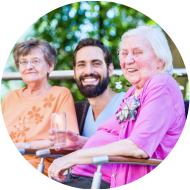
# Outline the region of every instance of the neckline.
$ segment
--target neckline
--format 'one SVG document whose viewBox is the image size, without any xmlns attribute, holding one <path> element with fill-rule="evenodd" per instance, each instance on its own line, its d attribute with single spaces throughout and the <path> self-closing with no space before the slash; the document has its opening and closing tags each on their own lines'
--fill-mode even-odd
<svg viewBox="0 0 190 190">
<path fill-rule="evenodd" d="M 97 122 L 98 118 L 101 118 L 101 114 L 103 114 L 103 113 L 110 104 L 111 106 L 111 102 L 114 102 L 115 98 L 116 100 L 118 96 L 121 95 L 122 92 L 118 93 L 110 100 L 110 101 L 102 111 L 99 115 L 96 120 L 94 120 L 93 111 L 91 105 L 90 108 L 92 110 L 90 110 L 92 114 L 93 121 L 96 122 Z M 124 93 L 125 93 L 125 92 L 124 91 Z"/>
<path fill-rule="evenodd" d="M 126 93 L 125 97 L 123 98 L 122 103 L 124 103 L 124 100 L 129 98 L 130 97 L 135 95 L 135 93 L 134 93 L 136 89 L 134 88 L 136 87 L 132 86 L 131 89 L 129 89 Z M 142 89 L 142 91 L 138 96 L 139 100 L 141 98 L 143 91 Z M 129 92 L 129 90 L 130 90 L 130 91 Z"/>
<path fill-rule="evenodd" d="M 57 86 L 52 86 L 52 88 L 47 92 L 41 96 L 37 97 L 38 98 L 30 99 L 24 98 L 23 93 L 23 92 L 27 87 L 22 88 L 20 92 L 20 96 L 22 100 L 23 99 L 25 101 L 36 101 L 36 100 L 44 98 L 46 96 L 52 92 L 56 87 Z"/>
</svg>

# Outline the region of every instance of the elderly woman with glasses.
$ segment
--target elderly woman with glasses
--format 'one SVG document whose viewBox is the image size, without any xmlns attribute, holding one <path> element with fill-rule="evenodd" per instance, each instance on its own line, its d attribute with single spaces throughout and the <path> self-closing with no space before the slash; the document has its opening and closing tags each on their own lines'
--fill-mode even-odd
<svg viewBox="0 0 190 190">
<path fill-rule="evenodd" d="M 57 50 L 46 41 L 37 39 L 30 39 L 30 40 L 20 43 L 15 47 L 13 53 L 16 66 L 20 72 L 22 79 L 26 84 L 27 86 L 21 89 L 15 90 L 11 92 L 3 99 L 2 106 L 2 111 L 6 127 L 12 140 L 17 148 L 44 149 L 51 147 L 51 142 L 47 140 L 48 136 L 48 130 L 51 128 L 50 123 L 50 113 L 59 112 L 66 112 L 67 122 L 67 128 L 72 131 L 78 133 L 78 127 L 73 99 L 69 89 L 65 88 L 66 87 L 51 86 L 48 81 L 48 76 L 53 70 L 56 64 Z M 35 156 L 30 156 L 26 155 L 24 156 L 35 168 L 40 161 L 40 159 Z M 54 158 L 45 158 L 45 170 L 44 174 L 47 175 L 47 170 Z"/>
<path fill-rule="evenodd" d="M 105 155 L 112 156 L 129 156 L 137 158 L 152 158 L 165 159 L 174 147 L 180 136 L 185 124 L 185 112 L 182 94 L 177 83 L 171 76 L 173 69 L 171 52 L 167 40 L 160 28 L 149 26 L 142 26 L 131 30 L 123 34 L 120 44 L 119 53 L 120 64 L 125 78 L 133 85 L 126 93 L 116 114 L 111 117 L 101 124 L 94 135 L 90 137 L 82 149 L 60 158 L 56 159 L 49 168 L 48 173 L 50 178 L 53 178 L 67 185 L 80 188 L 90 188 L 93 175 L 97 168 L 92 162 L 92 157 Z M 101 169 L 102 175 L 102 179 L 101 188 L 113 188 L 130 183 L 142 177 L 154 169 L 154 166 L 137 165 L 127 164 L 104 164 Z M 63 175 L 64 171 L 73 166 L 72 173 L 67 176 Z"/>
</svg>

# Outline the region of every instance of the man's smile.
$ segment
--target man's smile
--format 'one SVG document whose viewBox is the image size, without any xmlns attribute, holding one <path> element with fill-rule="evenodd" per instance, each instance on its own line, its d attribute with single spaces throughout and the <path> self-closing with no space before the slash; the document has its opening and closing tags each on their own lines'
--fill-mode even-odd
<svg viewBox="0 0 190 190">
<path fill-rule="evenodd" d="M 99 78 L 97 77 L 84 77 L 82 80 L 83 83 L 88 84 L 86 83 L 90 84 L 93 84 L 99 82 Z"/>
</svg>

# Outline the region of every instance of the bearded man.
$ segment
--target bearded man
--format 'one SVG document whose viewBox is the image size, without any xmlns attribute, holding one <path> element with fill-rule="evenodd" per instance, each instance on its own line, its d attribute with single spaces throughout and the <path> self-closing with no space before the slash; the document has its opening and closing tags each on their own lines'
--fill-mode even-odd
<svg viewBox="0 0 190 190">
<path fill-rule="evenodd" d="M 121 102 L 125 95 L 125 92 L 117 93 L 112 90 L 109 86 L 109 79 L 112 75 L 114 68 L 112 61 L 112 55 L 100 40 L 89 38 L 87 38 L 80 41 L 77 46 L 74 52 L 73 57 L 73 61 L 74 77 L 79 90 L 82 95 L 88 99 L 88 109 L 83 128 L 80 132 L 81 132 L 82 136 L 70 131 L 67 131 L 67 146 L 66 148 L 81 149 L 84 145 L 90 136 L 92 136 L 97 130 L 100 124 L 110 117 L 115 114 L 118 109 Z M 50 134 L 49 139 L 53 143 L 54 138 L 52 129 L 49 133 Z"/>
</svg>

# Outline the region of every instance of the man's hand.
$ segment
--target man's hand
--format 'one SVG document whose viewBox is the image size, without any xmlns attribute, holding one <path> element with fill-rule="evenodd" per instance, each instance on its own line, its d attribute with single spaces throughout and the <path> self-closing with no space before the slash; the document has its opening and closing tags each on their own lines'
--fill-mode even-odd
<svg viewBox="0 0 190 190">
<path fill-rule="evenodd" d="M 58 151 L 62 149 L 70 148 L 76 150 L 78 150 L 82 148 L 87 141 L 89 139 L 86 137 L 80 136 L 78 135 L 74 132 L 70 131 L 66 131 L 66 146 L 61 148 L 55 148 L 56 151 Z M 48 138 L 52 143 L 54 146 L 54 141 L 55 137 L 54 135 L 54 131 L 55 130 L 51 129 L 49 131 L 49 138 Z"/>
</svg>

